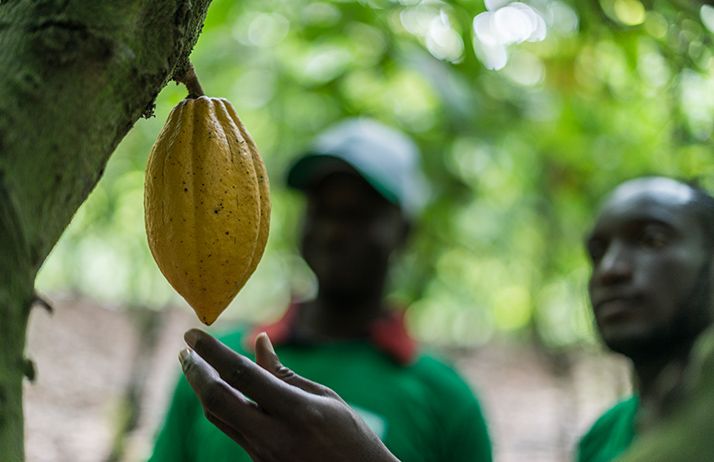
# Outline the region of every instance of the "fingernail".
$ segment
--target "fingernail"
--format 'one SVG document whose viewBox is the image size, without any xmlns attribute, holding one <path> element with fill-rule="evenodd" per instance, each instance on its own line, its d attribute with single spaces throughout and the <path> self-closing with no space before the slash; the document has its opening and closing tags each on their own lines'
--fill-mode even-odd
<svg viewBox="0 0 714 462">
<path fill-rule="evenodd" d="M 184 339 L 189 346 L 193 348 L 194 348 L 198 340 L 200 333 L 201 332 L 196 329 L 192 329 L 187 331 L 184 335 Z"/>
<path fill-rule="evenodd" d="M 183 348 L 179 353 L 179 360 L 182 366 L 186 365 L 184 364 L 189 360 L 191 353 L 191 351 L 187 348 Z"/>
<path fill-rule="evenodd" d="M 275 354 L 275 351 L 271 341 L 270 340 L 266 332 L 260 332 L 256 338 L 256 340 L 259 340 L 263 342 L 265 346 L 271 353 Z"/>
</svg>

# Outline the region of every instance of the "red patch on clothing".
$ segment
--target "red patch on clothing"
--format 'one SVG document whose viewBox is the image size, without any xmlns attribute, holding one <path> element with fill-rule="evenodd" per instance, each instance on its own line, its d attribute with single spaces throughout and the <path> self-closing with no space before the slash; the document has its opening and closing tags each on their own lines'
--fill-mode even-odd
<svg viewBox="0 0 714 462">
<path fill-rule="evenodd" d="M 406 365 L 412 362 L 416 357 L 418 348 L 416 342 L 409 334 L 405 324 L 405 312 L 401 310 L 395 310 L 376 320 L 369 327 L 369 339 L 373 345 L 385 353 L 398 364 Z M 281 318 L 275 322 L 257 326 L 246 338 L 246 347 L 252 351 L 258 334 L 262 332 L 266 333 L 274 345 L 282 345 L 291 343 L 300 305 L 293 303 L 288 308 Z"/>
</svg>

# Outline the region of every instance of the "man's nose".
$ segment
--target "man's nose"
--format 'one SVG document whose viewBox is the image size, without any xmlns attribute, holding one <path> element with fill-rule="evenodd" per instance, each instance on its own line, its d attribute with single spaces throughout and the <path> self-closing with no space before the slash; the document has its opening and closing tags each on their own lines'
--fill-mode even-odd
<svg viewBox="0 0 714 462">
<path fill-rule="evenodd" d="M 603 285 L 610 285 L 624 282 L 630 279 L 633 273 L 632 255 L 627 246 L 619 242 L 613 242 L 608 248 L 606 253 L 597 265 L 595 272 L 596 279 Z"/>
<path fill-rule="evenodd" d="M 322 238 L 328 241 L 339 241 L 348 238 L 352 229 L 348 220 L 344 217 L 340 216 L 324 221 L 322 228 Z"/>
</svg>

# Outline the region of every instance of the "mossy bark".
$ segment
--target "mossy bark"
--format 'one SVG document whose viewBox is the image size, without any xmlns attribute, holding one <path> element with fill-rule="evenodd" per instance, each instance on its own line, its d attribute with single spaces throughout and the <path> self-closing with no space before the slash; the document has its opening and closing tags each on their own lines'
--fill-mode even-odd
<svg viewBox="0 0 714 462">
<path fill-rule="evenodd" d="M 23 459 L 22 378 L 29 368 L 23 354 L 29 311 L 33 298 L 33 284 L 37 271 L 76 211 L 100 178 L 107 160 L 117 145 L 140 116 L 151 112 L 155 97 L 176 71 L 183 69 L 200 31 L 210 0 L 0 0 L 0 166 L 0 451 L 3 461 L 15 462 Z"/>
</svg>

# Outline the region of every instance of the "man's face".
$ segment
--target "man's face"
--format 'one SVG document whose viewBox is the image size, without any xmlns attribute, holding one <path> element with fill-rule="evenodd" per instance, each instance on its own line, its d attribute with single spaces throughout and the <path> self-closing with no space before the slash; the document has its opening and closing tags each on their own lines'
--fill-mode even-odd
<svg viewBox="0 0 714 462">
<path fill-rule="evenodd" d="M 304 258 L 317 277 L 321 290 L 334 294 L 351 297 L 362 297 L 374 290 L 380 290 L 388 269 L 389 256 L 403 243 L 406 232 L 406 223 L 399 209 L 388 202 L 360 177 L 352 173 L 336 173 L 325 177 L 307 193 L 307 208 L 303 225 L 302 252 Z"/>
<path fill-rule="evenodd" d="M 597 327 L 604 342 L 611 349 L 634 359 L 659 354 L 677 345 L 692 341 L 709 322 L 710 288 L 710 254 L 705 243 L 702 227 L 691 204 L 694 197 L 693 192 L 687 185 L 665 178 L 651 178 L 630 181 L 617 188 L 606 202 L 586 243 L 588 253 L 593 266 L 588 288 Z"/>
</svg>

